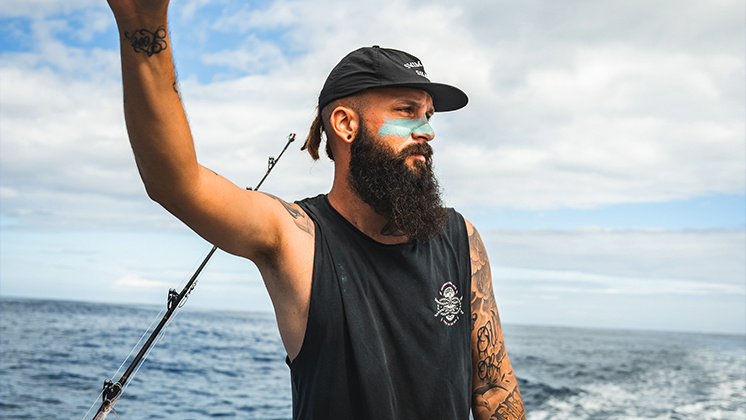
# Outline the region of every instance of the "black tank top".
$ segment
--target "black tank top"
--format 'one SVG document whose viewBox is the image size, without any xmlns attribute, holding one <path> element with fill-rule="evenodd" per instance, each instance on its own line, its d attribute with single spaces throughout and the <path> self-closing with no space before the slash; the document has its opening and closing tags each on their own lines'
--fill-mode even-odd
<svg viewBox="0 0 746 420">
<path fill-rule="evenodd" d="M 359 231 L 333 208 L 324 194 L 298 203 L 315 222 L 315 252 L 311 298 L 305 337 L 299 354 L 290 364 L 292 382 L 294 419 L 469 419 L 471 380 L 470 307 L 470 263 L 468 239 L 463 218 L 453 209 L 448 209 L 448 222 L 441 233 L 429 242 L 414 241 L 395 245 L 381 244 Z"/>
</svg>

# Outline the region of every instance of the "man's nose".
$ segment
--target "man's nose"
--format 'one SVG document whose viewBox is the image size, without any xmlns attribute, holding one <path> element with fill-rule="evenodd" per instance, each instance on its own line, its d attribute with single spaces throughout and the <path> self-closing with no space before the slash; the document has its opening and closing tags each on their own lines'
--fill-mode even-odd
<svg viewBox="0 0 746 420">
<path fill-rule="evenodd" d="M 425 115 L 424 115 L 419 118 L 419 121 L 422 123 L 416 127 L 412 131 L 412 138 L 417 141 L 422 141 L 427 142 L 432 140 L 435 136 L 434 131 L 430 125 L 428 120 Z"/>
</svg>

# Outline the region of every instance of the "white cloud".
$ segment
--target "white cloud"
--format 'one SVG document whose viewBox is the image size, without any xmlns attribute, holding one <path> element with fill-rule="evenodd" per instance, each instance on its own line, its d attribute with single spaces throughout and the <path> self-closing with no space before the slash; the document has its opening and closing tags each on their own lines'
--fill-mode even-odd
<svg viewBox="0 0 746 420">
<path fill-rule="evenodd" d="M 269 3 L 267 8 L 254 8 L 250 5 L 246 4 L 242 4 L 241 10 L 224 13 L 221 19 L 210 26 L 216 30 L 234 33 L 245 33 L 254 29 L 264 29 L 285 28 L 299 23 L 308 16 L 301 12 L 307 12 L 311 9 L 300 2 L 279 0 Z"/>
<path fill-rule="evenodd" d="M 568 293 L 581 294 L 591 296 L 599 294 L 636 296 L 640 295 L 672 297 L 678 295 L 696 296 L 707 295 L 746 295 L 746 290 L 742 284 L 732 284 L 713 281 L 697 281 L 676 279 L 642 278 L 595 274 L 577 271 L 541 270 L 497 266 L 493 268 L 493 277 L 497 283 L 511 282 L 520 283 L 516 288 L 522 289 L 522 294 L 537 294 L 545 297 L 553 295 L 558 297 Z M 583 256 L 578 256 L 578 261 L 584 260 Z"/>
<path fill-rule="evenodd" d="M 11 188 L 4 187 L 0 187 L 0 199 L 6 200 L 7 199 L 12 199 L 18 197 L 19 195 L 17 191 Z"/>
<path fill-rule="evenodd" d="M 573 279 L 597 281 L 607 285 L 614 283 L 611 279 L 619 279 L 619 284 L 628 283 L 629 279 L 638 279 L 633 288 L 642 287 L 641 291 L 670 286 L 672 280 L 695 286 L 683 290 L 723 290 L 733 286 L 743 287 L 746 276 L 746 231 L 666 231 L 632 230 L 578 229 L 565 231 L 536 230 L 532 231 L 489 230 L 481 233 L 490 254 L 492 265 L 525 270 L 529 273 L 539 273 L 532 278 L 543 277 L 558 281 Z"/>
<path fill-rule="evenodd" d="M 317 94 L 329 70 L 344 54 L 360 46 L 376 44 L 408 50 L 421 58 L 433 80 L 455 84 L 470 94 L 470 105 L 464 110 L 434 117 L 436 163 L 451 204 L 467 214 L 470 208 L 510 207 L 522 209 L 591 208 L 615 203 L 656 202 L 720 193 L 743 194 L 745 175 L 744 3 L 731 1 L 575 2 L 473 0 L 457 3 L 445 0 L 369 3 L 273 0 L 257 9 L 243 2 L 192 0 L 172 3 L 170 16 L 181 89 L 201 162 L 240 185 L 253 186 L 265 172 L 267 156 L 276 156 L 291 131 L 299 135 L 263 188 L 293 200 L 329 190 L 332 166 L 327 162 L 314 163 L 298 149 L 312 120 Z M 8 26 L 22 41 L 21 52 L 3 52 L 0 58 L 0 193 L 4 229 L 74 229 L 184 232 L 177 221 L 146 198 L 128 145 L 122 114 L 118 51 L 113 18 L 100 0 L 66 2 L 34 0 L 0 2 L 2 16 L 27 19 Z M 744 231 L 574 231 L 481 231 L 491 256 L 498 299 L 510 321 L 585 323 L 625 326 L 640 325 L 717 330 L 743 312 L 744 238 Z M 152 248 L 122 243 L 115 256 L 90 257 L 98 266 L 111 261 L 98 277 L 118 278 L 116 299 L 141 299 L 140 289 L 159 301 L 181 272 L 182 255 L 172 255 L 166 271 L 163 259 L 151 260 L 148 254 L 180 253 L 166 244 L 184 241 L 166 237 Z M 216 263 L 214 279 L 199 286 L 216 302 L 226 295 L 236 296 L 233 308 L 246 307 L 245 299 L 257 299 L 257 306 L 270 308 L 265 293 L 258 299 L 259 276 L 252 271 L 250 288 L 242 283 L 246 266 L 222 272 Z M 42 279 L 74 278 L 77 271 L 95 272 L 87 259 L 63 264 L 51 275 L 27 260 L 10 264 L 18 239 L 4 243 L 4 290 L 26 290 L 23 275 L 33 270 Z M 81 295 L 100 279 L 92 275 L 75 290 Z M 721 304 L 721 296 L 734 296 L 738 304 Z M 35 243 L 24 251 L 40 260 L 50 256 L 33 254 Z M 107 241 L 99 232 L 93 250 Z M 141 249 L 135 259 L 129 247 Z"/>
<path fill-rule="evenodd" d="M 597 5 L 578 3 L 569 7 L 534 1 L 518 5 L 496 2 L 391 2 L 380 5 L 327 1 L 274 1 L 264 7 L 196 1 L 171 5 L 171 21 L 191 30 L 176 34 L 175 55 L 197 56 L 221 78 L 196 78 L 197 69 L 179 65 L 185 103 L 202 163 L 241 185 L 250 185 L 264 173 L 267 156 L 277 154 L 288 132 L 297 132 L 300 137 L 266 185 L 279 195 L 294 199 L 328 190 L 331 173 L 329 162 L 314 164 L 297 150 L 312 118 L 316 97 L 327 72 L 347 52 L 362 45 L 378 44 L 410 50 L 422 58 L 432 79 L 461 85 L 470 95 L 471 103 L 464 111 L 436 116 L 436 163 L 451 204 L 460 208 L 502 206 L 525 209 L 586 208 L 619 203 L 675 200 L 715 193 L 738 194 L 744 192 L 744 72 L 742 16 L 732 17 L 744 7 L 725 2 L 702 4 L 698 2 L 620 5 L 607 2 Z M 8 13 L 33 17 L 30 36 L 35 45 L 30 52 L 2 54 L 0 108 L 3 187 L 42 197 L 63 194 L 111 195 L 124 201 L 142 193 L 126 140 L 122 116 L 116 39 L 105 49 L 65 45 L 69 37 L 84 43 L 94 34 L 112 35 L 113 19 L 102 5 L 80 2 L 63 7 L 35 1 L 36 13 L 13 1 Z M 209 36 L 237 37 L 230 50 L 208 43 Z M 86 24 L 75 16 L 87 13 L 92 17 Z"/>
<path fill-rule="evenodd" d="M 131 275 L 127 275 L 115 281 L 112 286 L 115 289 L 122 289 L 126 291 L 131 291 L 134 289 L 159 289 L 166 290 L 174 285 L 166 282 L 152 280 L 136 277 Z"/>
<path fill-rule="evenodd" d="M 94 8 L 103 8 L 102 2 L 97 0 L 73 0 L 61 2 L 54 0 L 4 0 L 0 5 L 0 15 L 7 17 L 25 17 L 38 18 L 61 13 L 70 13 L 77 11 Z"/>
<path fill-rule="evenodd" d="M 37 212 L 49 210 L 59 222 L 69 221 L 70 217 L 85 217 L 89 212 L 93 200 L 112 203 L 123 199 L 130 200 L 143 194 L 123 128 L 120 89 L 112 82 L 64 78 L 48 68 L 19 64 L 5 65 L 0 68 L 3 94 L 0 98 L 2 156 L 0 160 L 2 186 L 19 192 L 18 198 L 2 208 L 4 215 L 29 209 Z M 112 60 L 106 53 L 81 58 L 85 61 L 100 61 Z M 131 203 L 120 203 L 112 208 L 102 210 L 104 215 Z"/>
<path fill-rule="evenodd" d="M 743 71 L 743 60 L 736 56 L 721 54 L 711 54 L 704 56 L 686 51 L 674 50 L 668 53 L 642 49 L 640 45 L 607 46 L 589 47 L 579 46 L 569 55 L 570 65 L 559 67 L 550 62 L 532 69 L 525 75 L 525 84 L 517 90 L 511 100 L 528 101 L 537 106 L 560 110 L 565 114 L 575 114 L 582 112 L 594 114 L 606 111 L 623 111 L 640 113 L 637 107 L 642 107 L 643 113 L 668 114 L 673 110 L 657 106 L 651 109 L 649 100 L 654 105 L 668 99 L 674 107 L 697 105 L 691 102 L 698 100 L 718 100 L 729 92 L 723 90 L 722 82 Z M 676 104 L 683 99 L 684 104 Z"/>
<path fill-rule="evenodd" d="M 504 322 L 549 325 L 571 325 L 585 327 L 661 329 L 668 330 L 722 332 L 742 334 L 746 331 L 746 283 L 746 231 L 664 231 L 581 229 L 569 231 L 481 231 L 490 256 L 494 289 Z"/>
<path fill-rule="evenodd" d="M 259 73 L 275 70 L 280 66 L 284 64 L 285 59 L 281 50 L 278 46 L 271 42 L 262 41 L 253 36 L 249 36 L 243 43 L 244 44 L 240 49 L 227 51 L 223 50 L 205 54 L 202 57 L 202 61 L 211 65 L 219 65 L 240 70 L 246 74 Z"/>
</svg>

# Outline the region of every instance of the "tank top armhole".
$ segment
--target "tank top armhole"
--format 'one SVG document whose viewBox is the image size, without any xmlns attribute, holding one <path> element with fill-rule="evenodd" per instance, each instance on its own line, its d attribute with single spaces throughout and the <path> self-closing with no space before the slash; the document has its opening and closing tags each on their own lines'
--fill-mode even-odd
<svg viewBox="0 0 746 420">
<path fill-rule="evenodd" d="M 310 298 L 305 330 L 301 346 L 295 358 L 291 360 L 287 354 L 284 362 L 292 369 L 299 359 L 302 361 L 304 359 L 303 355 L 309 352 L 308 348 L 312 346 L 313 336 L 308 332 L 313 328 L 310 328 L 312 324 L 312 318 L 315 313 L 314 290 L 317 286 L 315 280 L 317 276 L 319 254 L 323 241 L 319 223 L 312 210 L 302 201 L 295 203 L 300 206 L 314 222 L 314 252 L 312 273 Z"/>
</svg>

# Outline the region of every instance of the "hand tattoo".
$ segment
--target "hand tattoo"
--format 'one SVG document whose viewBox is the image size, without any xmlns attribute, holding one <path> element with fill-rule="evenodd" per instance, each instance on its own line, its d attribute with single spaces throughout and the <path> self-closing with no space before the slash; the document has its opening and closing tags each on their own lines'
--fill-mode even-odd
<svg viewBox="0 0 746 420">
<path fill-rule="evenodd" d="M 145 52 L 149 57 L 155 54 L 157 54 L 167 49 L 168 45 L 166 41 L 167 32 L 164 26 L 159 26 L 153 33 L 145 29 L 140 29 L 132 33 L 126 32 L 125 31 L 124 36 L 131 44 L 135 53 Z"/>
</svg>

